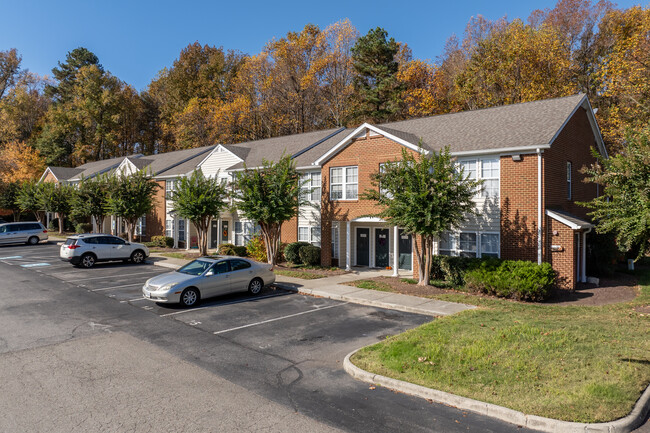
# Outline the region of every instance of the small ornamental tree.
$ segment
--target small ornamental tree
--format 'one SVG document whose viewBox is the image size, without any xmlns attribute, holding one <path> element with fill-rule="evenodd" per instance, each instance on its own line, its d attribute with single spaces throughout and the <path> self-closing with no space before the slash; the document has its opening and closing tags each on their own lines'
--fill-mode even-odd
<svg viewBox="0 0 650 433">
<path fill-rule="evenodd" d="M 121 217 L 126 221 L 128 240 L 132 242 L 138 219 L 151 211 L 154 207 L 154 196 L 159 185 L 154 181 L 150 175 L 143 171 L 139 171 L 130 175 L 121 175 L 109 178 L 108 183 L 108 194 L 106 204 L 106 214 L 114 215 L 117 217 Z"/>
<path fill-rule="evenodd" d="M 234 198 L 238 200 L 236 206 L 247 218 L 257 222 L 261 229 L 261 233 L 266 247 L 268 263 L 274 268 L 280 243 L 281 225 L 297 214 L 299 205 L 308 203 L 301 198 L 301 178 L 290 156 L 284 156 L 276 164 L 265 160 L 261 168 L 249 169 L 247 168 L 236 176 Z"/>
<path fill-rule="evenodd" d="M 41 200 L 43 209 L 47 212 L 51 212 L 55 213 L 58 220 L 59 230 L 59 234 L 62 234 L 64 230 L 64 221 L 68 214 L 69 215 L 72 208 L 72 201 L 75 191 L 72 186 L 65 184 L 57 184 L 50 182 L 45 182 L 41 184 L 42 191 Z"/>
<path fill-rule="evenodd" d="M 217 217 L 227 206 L 228 193 L 227 186 L 216 177 L 205 177 L 201 170 L 195 170 L 189 178 L 185 177 L 179 179 L 171 196 L 173 203 L 173 212 L 182 218 L 190 220 L 197 230 L 199 251 L 201 255 L 206 255 L 208 246 L 208 233 L 212 220 Z"/>
<path fill-rule="evenodd" d="M 21 186 L 16 198 L 16 202 L 22 212 L 32 212 L 37 220 L 42 223 L 44 223 L 44 219 L 43 194 L 45 186 L 44 183 L 37 183 L 33 181 L 26 181 Z"/>
<path fill-rule="evenodd" d="M 17 202 L 18 196 L 21 189 L 21 184 L 17 182 L 1 183 L 0 186 L 0 209 L 11 210 L 14 221 L 19 221 L 21 213 L 21 209 Z"/>
<path fill-rule="evenodd" d="M 92 179 L 82 179 L 75 195 L 73 195 L 71 216 L 76 219 L 91 217 L 95 220 L 99 232 L 101 232 L 106 213 L 108 194 L 108 181 L 104 176 Z"/>
<path fill-rule="evenodd" d="M 603 186 L 603 194 L 589 202 L 580 204 L 594 210 L 588 214 L 596 221 L 596 232 L 601 233 L 613 233 L 616 237 L 617 245 L 621 251 L 632 251 L 636 256 L 635 261 L 650 253 L 650 129 L 647 132 L 633 136 L 628 136 L 627 143 L 620 154 L 606 158 L 594 151 L 597 163 L 584 171 L 590 176 L 588 180 Z"/>
<path fill-rule="evenodd" d="M 373 183 L 380 188 L 365 192 L 362 197 L 377 201 L 381 211 L 375 215 L 403 229 L 417 238 L 414 244 L 419 273 L 419 285 L 428 285 L 431 272 L 433 244 L 435 239 L 439 239 L 442 233 L 460 225 L 468 215 L 476 212 L 473 198 L 482 182 L 470 180 L 463 171 L 458 169 L 447 147 L 439 153 L 434 151 L 415 156 L 404 148 L 402 152 L 402 159 L 384 164 L 382 170 L 372 175 Z"/>
</svg>

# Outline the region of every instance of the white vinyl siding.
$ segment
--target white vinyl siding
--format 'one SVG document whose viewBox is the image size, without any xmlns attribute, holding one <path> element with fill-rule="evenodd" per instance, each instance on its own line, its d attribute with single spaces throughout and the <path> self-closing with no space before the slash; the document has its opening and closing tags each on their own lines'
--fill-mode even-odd
<svg viewBox="0 0 650 433">
<path fill-rule="evenodd" d="M 358 166 L 351 166 L 349 167 L 336 167 L 330 169 L 330 200 L 356 200 L 358 197 Z"/>
</svg>

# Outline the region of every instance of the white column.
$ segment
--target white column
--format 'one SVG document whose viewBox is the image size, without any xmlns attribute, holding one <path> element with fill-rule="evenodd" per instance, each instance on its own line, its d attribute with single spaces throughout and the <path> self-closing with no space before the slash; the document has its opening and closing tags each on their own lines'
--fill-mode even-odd
<svg viewBox="0 0 650 433">
<path fill-rule="evenodd" d="M 542 239 L 543 227 L 542 192 L 542 156 L 541 149 L 537 148 L 537 153 L 538 185 L 538 223 L 537 234 L 538 264 L 541 265 L 542 263 Z"/>
<path fill-rule="evenodd" d="M 581 277 L 583 283 L 587 283 L 586 270 L 586 254 L 587 238 L 587 234 L 592 230 L 591 228 L 583 232 L 583 239 L 582 246 L 583 244 L 582 255 L 582 272 Z"/>
<path fill-rule="evenodd" d="M 346 231 L 346 271 L 351 271 L 351 222 L 347 220 Z"/>
<path fill-rule="evenodd" d="M 178 232 L 179 226 L 178 221 L 179 221 L 177 217 L 175 216 L 174 215 L 173 224 L 173 228 L 174 226 L 173 233 L 173 238 L 174 242 L 173 246 L 174 248 L 178 248 Z"/>
<path fill-rule="evenodd" d="M 190 248 L 190 220 L 188 219 L 186 219 L 185 224 L 185 230 L 186 246 L 186 250 L 189 250 Z M 197 238 L 198 240 L 198 235 Z"/>
<path fill-rule="evenodd" d="M 398 226 L 394 226 L 393 245 L 393 272 L 392 277 L 399 277 L 399 270 L 398 272 L 399 264 L 399 230 Z"/>
</svg>

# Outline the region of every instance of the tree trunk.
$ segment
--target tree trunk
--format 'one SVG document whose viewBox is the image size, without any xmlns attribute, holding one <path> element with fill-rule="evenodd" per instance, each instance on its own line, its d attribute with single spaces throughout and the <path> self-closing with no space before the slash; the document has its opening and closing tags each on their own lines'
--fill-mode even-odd
<svg viewBox="0 0 650 433">
<path fill-rule="evenodd" d="M 193 225 L 194 225 L 197 232 L 199 252 L 201 256 L 207 255 L 207 251 L 208 247 L 207 242 L 208 227 L 210 226 L 211 218 L 203 221 L 192 221 Z"/>
<path fill-rule="evenodd" d="M 136 224 L 133 220 L 129 218 L 126 222 L 127 226 L 127 233 L 128 241 L 131 242 L 133 241 L 135 228 Z M 137 221 L 137 218 L 134 220 Z"/>
<path fill-rule="evenodd" d="M 271 271 L 276 264 L 276 260 L 279 238 L 279 224 L 273 224 L 269 225 L 265 224 L 259 224 L 262 229 L 262 236 L 264 240 L 267 256 L 267 261 L 271 266 Z"/>
<path fill-rule="evenodd" d="M 60 235 L 63 234 L 64 224 L 64 216 L 60 213 L 56 213 L 58 220 L 59 229 L 59 233 Z"/>
</svg>

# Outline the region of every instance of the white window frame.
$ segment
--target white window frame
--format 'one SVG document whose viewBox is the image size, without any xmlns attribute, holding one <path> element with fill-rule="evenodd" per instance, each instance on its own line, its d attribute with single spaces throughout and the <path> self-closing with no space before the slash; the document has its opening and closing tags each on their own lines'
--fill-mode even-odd
<svg viewBox="0 0 650 433">
<path fill-rule="evenodd" d="M 146 228 L 146 216 L 141 216 L 138 220 L 136 224 L 135 231 L 135 235 L 139 236 L 143 236 L 145 234 Z"/>
<path fill-rule="evenodd" d="M 497 248 L 496 257 L 500 258 L 500 254 L 501 246 L 500 241 L 501 241 L 499 232 L 495 232 L 464 230 L 459 230 L 461 231 L 446 232 L 450 237 L 451 248 L 445 249 L 440 248 L 440 241 L 438 241 L 438 255 L 461 256 L 462 253 L 476 253 L 476 258 L 480 258 L 483 257 L 482 235 L 497 235 Z M 467 233 L 476 235 L 476 251 L 466 250 L 461 249 L 460 238 L 461 233 Z M 495 254 L 491 252 L 486 252 L 487 254 Z M 449 253 L 444 255 L 443 252 Z M 491 258 L 495 256 L 490 255 Z"/>
<path fill-rule="evenodd" d="M 331 232 L 331 259 L 339 259 L 340 237 L 339 227 L 339 223 L 332 223 Z"/>
<path fill-rule="evenodd" d="M 469 179 L 476 180 L 497 180 L 497 194 L 493 196 L 487 194 L 485 184 L 476 192 L 475 198 L 492 199 L 499 199 L 500 195 L 500 156 L 496 156 L 477 158 L 462 158 L 457 160 L 457 164 L 459 168 L 464 164 L 473 162 L 475 165 L 475 175 Z M 488 177 L 483 175 L 483 164 L 488 161 L 496 161 L 498 173 L 496 177 L 492 176 Z M 470 173 L 464 172 L 465 176 Z"/>
<path fill-rule="evenodd" d="M 572 163 L 569 161 L 567 161 L 567 166 L 566 164 L 567 170 L 567 200 L 572 200 Z"/>
<path fill-rule="evenodd" d="M 321 247 L 321 226 L 298 226 L 298 242 L 306 242 L 311 244 L 315 246 Z"/>
<path fill-rule="evenodd" d="M 184 219 L 179 219 L 178 222 L 178 241 L 186 241 L 186 224 Z"/>
<path fill-rule="evenodd" d="M 166 219 L 165 224 L 165 236 L 173 238 L 174 236 L 174 220 L 172 219 Z"/>
<path fill-rule="evenodd" d="M 165 181 L 165 199 L 169 201 L 171 200 L 171 194 L 174 190 L 175 191 L 178 180 L 176 179 L 170 179 Z"/>
<path fill-rule="evenodd" d="M 235 221 L 233 230 L 234 234 L 234 241 L 236 246 L 246 246 L 251 241 L 252 237 L 260 232 L 260 226 L 255 224 L 251 221 Z M 240 237 L 241 243 L 238 242 L 238 236 Z M 237 231 L 238 224 L 240 228 L 240 231 Z"/>
<path fill-rule="evenodd" d="M 302 178 L 303 184 L 302 188 L 302 192 L 304 199 L 313 202 L 321 202 L 321 178 L 321 172 L 317 171 L 312 172 L 307 172 L 303 174 Z"/>
<path fill-rule="evenodd" d="M 330 201 L 347 201 L 358 200 L 359 193 L 358 189 L 359 177 L 359 173 L 358 166 L 345 166 L 341 167 L 331 167 L 330 170 L 329 189 L 330 187 Z M 332 172 L 337 169 L 342 169 L 341 182 L 333 183 L 332 178 Z M 357 170 L 356 171 L 356 182 L 347 182 L 348 171 L 353 169 Z M 341 198 L 334 198 L 332 194 L 334 185 L 341 185 Z M 348 186 L 356 186 L 356 193 L 355 197 L 348 197 L 347 190 Z"/>
</svg>

